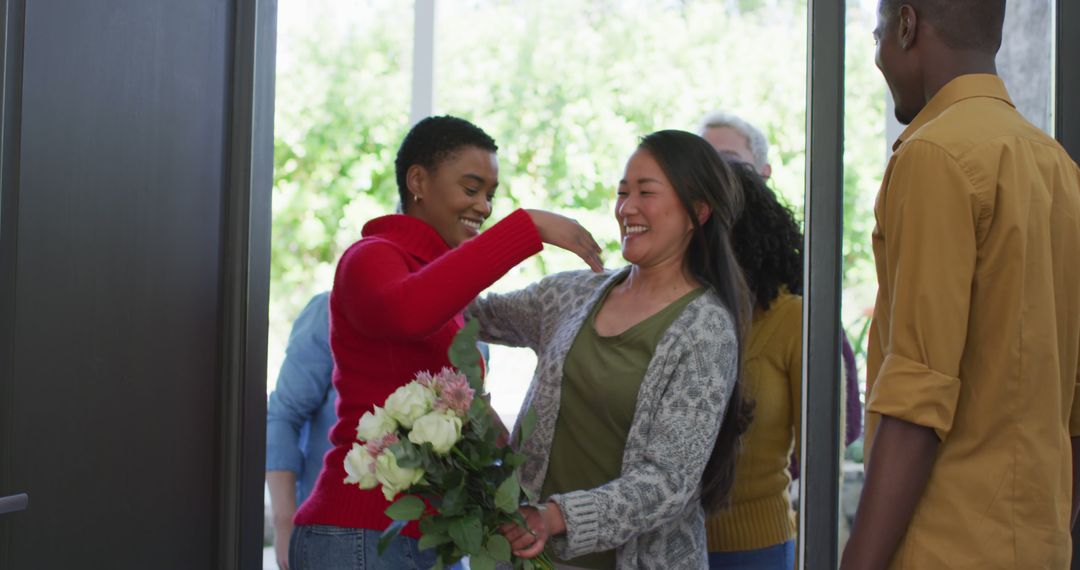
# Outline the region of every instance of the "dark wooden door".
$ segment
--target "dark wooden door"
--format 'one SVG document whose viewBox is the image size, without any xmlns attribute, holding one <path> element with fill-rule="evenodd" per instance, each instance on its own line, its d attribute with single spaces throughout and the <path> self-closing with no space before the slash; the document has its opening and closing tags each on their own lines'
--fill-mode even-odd
<svg viewBox="0 0 1080 570">
<path fill-rule="evenodd" d="M 259 0 L 5 0 L 3 4 L 3 67 L 0 220 L 0 496 L 28 492 L 30 509 L 0 516 L 0 569 L 115 568 L 260 568 L 265 387 L 265 329 L 268 282 L 275 2 Z"/>
</svg>

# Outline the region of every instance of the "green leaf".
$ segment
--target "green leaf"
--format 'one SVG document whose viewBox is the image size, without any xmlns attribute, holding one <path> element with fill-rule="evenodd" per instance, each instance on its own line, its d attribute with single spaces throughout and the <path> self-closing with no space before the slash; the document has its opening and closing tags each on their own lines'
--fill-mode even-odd
<svg viewBox="0 0 1080 570">
<path fill-rule="evenodd" d="M 385 510 L 385 514 L 390 518 L 396 521 L 409 521 L 419 519 L 425 509 L 425 504 L 420 498 L 412 495 L 405 495 L 400 498 L 391 505 Z"/>
<path fill-rule="evenodd" d="M 479 338 L 479 321 L 471 320 L 456 334 L 451 344 L 448 355 L 451 362 L 459 371 L 467 377 L 470 385 L 479 394 L 483 392 L 483 383 L 481 375 L 480 360 L 481 356 L 477 347 L 477 342 Z"/>
<path fill-rule="evenodd" d="M 534 407 L 530 407 L 521 423 L 519 444 L 524 444 L 533 434 L 537 421 L 537 415 Z"/>
<path fill-rule="evenodd" d="M 443 488 L 453 488 L 463 486 L 465 479 L 465 474 L 459 470 L 455 470 L 447 474 L 446 481 L 446 486 Z"/>
<path fill-rule="evenodd" d="M 485 448 L 490 449 L 496 449 L 497 444 L 500 433 L 500 431 L 492 425 L 482 424 L 482 429 L 478 432 L 482 436 Z"/>
<path fill-rule="evenodd" d="M 480 553 L 481 543 L 483 536 L 482 526 L 479 517 L 473 515 L 455 520 L 449 527 L 449 533 L 456 545 L 465 553 L 471 556 L 476 555 Z"/>
<path fill-rule="evenodd" d="M 485 549 L 488 556 L 498 561 L 509 562 L 511 559 L 511 547 L 507 539 L 502 534 L 495 534 L 489 537 L 485 545 Z"/>
<path fill-rule="evenodd" d="M 487 417 L 489 412 L 489 407 L 483 398 L 478 397 L 474 398 L 469 410 L 468 415 L 470 422 L 475 424 L 474 428 L 479 433 L 483 430 L 479 427 L 484 425 L 491 420 Z"/>
<path fill-rule="evenodd" d="M 512 468 L 516 468 L 523 464 L 526 458 L 523 454 L 512 453 L 508 453 L 504 459 L 504 463 L 508 466 Z"/>
<path fill-rule="evenodd" d="M 465 375 L 469 382 L 470 387 L 478 394 L 482 392 L 484 388 L 481 368 L 478 363 L 471 365 L 467 365 L 459 369 L 460 372 Z"/>
<path fill-rule="evenodd" d="M 419 523 L 419 527 L 422 534 L 445 534 L 448 528 L 450 522 L 447 518 L 439 516 L 428 516 L 420 519 Z"/>
<path fill-rule="evenodd" d="M 495 504 L 498 509 L 506 513 L 513 513 L 518 510 L 520 494 L 520 488 L 517 477 L 517 473 L 514 472 L 499 485 L 495 495 Z"/>
<path fill-rule="evenodd" d="M 531 559 L 521 559 L 523 560 L 522 565 L 523 570 L 534 570 L 534 564 Z"/>
<path fill-rule="evenodd" d="M 419 550 L 428 549 L 451 542 L 452 538 L 448 534 L 438 533 L 430 533 L 432 534 L 425 533 L 420 539 L 418 544 Z"/>
<path fill-rule="evenodd" d="M 522 491 L 526 497 L 529 503 L 538 503 L 538 498 L 537 494 L 530 489 L 526 487 L 521 487 Z"/>
<path fill-rule="evenodd" d="M 450 346 L 449 353 L 450 360 L 453 365 L 457 367 L 469 364 L 479 356 L 479 351 L 477 347 L 477 343 L 479 339 L 479 322 L 476 320 L 470 320 L 457 332 Z"/>
<path fill-rule="evenodd" d="M 398 536 L 407 523 L 407 521 L 400 520 L 396 520 L 388 526 L 388 528 L 382 533 L 378 542 L 377 549 L 379 555 L 382 555 L 391 542 Z"/>
<path fill-rule="evenodd" d="M 494 570 L 496 567 L 496 560 L 484 554 L 470 556 L 469 562 L 471 570 Z"/>
<path fill-rule="evenodd" d="M 394 456 L 398 466 L 404 468 L 418 468 L 423 467 L 424 451 L 407 439 L 403 439 L 396 443 L 388 446 Z"/>
<path fill-rule="evenodd" d="M 443 515 L 450 516 L 458 515 L 462 513 L 467 502 L 468 497 L 464 486 L 459 486 L 449 491 L 443 496 L 440 511 Z"/>
</svg>

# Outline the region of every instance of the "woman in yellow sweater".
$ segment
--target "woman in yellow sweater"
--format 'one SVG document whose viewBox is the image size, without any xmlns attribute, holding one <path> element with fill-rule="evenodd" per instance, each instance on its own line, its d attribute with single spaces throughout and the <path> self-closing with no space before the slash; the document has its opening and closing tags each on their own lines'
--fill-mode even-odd
<svg viewBox="0 0 1080 570">
<path fill-rule="evenodd" d="M 796 521 L 788 493 L 790 481 L 789 464 L 793 449 L 798 450 L 801 415 L 801 394 L 803 239 L 791 211 L 780 203 L 761 177 L 748 165 L 734 164 L 744 190 L 744 212 L 733 229 L 733 245 L 755 302 L 752 324 L 744 354 L 744 376 L 747 395 L 754 403 L 754 419 L 743 438 L 728 509 L 706 521 L 710 569 L 791 570 L 794 566 Z"/>
</svg>

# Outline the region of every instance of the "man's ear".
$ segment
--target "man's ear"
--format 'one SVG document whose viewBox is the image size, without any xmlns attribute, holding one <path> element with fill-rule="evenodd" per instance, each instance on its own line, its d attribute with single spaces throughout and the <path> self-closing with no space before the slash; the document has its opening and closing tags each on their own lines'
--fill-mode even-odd
<svg viewBox="0 0 1080 570">
<path fill-rule="evenodd" d="M 914 8 L 908 4 L 903 4 L 900 9 L 896 24 L 898 27 L 898 40 L 902 49 L 907 50 L 914 46 L 917 39 L 918 20 L 918 16 Z"/>
</svg>

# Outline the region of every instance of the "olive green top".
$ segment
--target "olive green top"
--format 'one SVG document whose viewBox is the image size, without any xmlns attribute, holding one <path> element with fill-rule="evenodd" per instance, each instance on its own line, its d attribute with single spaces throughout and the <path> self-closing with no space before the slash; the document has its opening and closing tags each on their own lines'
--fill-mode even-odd
<svg viewBox="0 0 1080 570">
<path fill-rule="evenodd" d="M 639 387 L 661 336 L 689 303 L 704 293 L 702 287 L 694 290 L 620 334 L 608 337 L 599 335 L 595 328 L 595 317 L 616 282 L 610 285 L 590 312 L 564 362 L 560 412 L 556 423 L 547 474 L 542 489 L 542 497 L 601 486 L 620 477 L 624 448 L 634 415 Z M 570 565 L 593 569 L 615 569 L 615 553 L 613 549 L 562 561 Z"/>
</svg>

